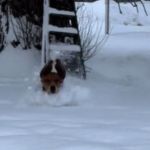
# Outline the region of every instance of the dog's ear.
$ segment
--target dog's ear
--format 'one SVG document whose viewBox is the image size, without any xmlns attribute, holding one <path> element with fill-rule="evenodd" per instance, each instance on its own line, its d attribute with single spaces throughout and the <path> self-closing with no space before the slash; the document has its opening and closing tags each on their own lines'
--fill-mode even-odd
<svg viewBox="0 0 150 150">
<path fill-rule="evenodd" d="M 66 72 L 65 68 L 60 59 L 56 59 L 56 66 L 55 67 L 57 71 L 59 76 L 60 76 L 61 79 L 64 79 L 66 75 Z"/>
<path fill-rule="evenodd" d="M 53 61 L 54 60 L 49 60 L 47 64 L 50 65 L 52 65 Z"/>
<path fill-rule="evenodd" d="M 53 61 L 49 61 L 42 69 L 40 73 L 40 76 L 41 78 L 46 75 L 50 73 L 52 68 L 52 65 Z"/>
</svg>

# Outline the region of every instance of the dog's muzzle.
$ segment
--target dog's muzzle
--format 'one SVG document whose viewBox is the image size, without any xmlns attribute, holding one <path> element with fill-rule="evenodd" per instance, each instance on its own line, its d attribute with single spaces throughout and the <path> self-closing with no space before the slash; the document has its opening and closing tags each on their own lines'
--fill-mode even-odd
<svg viewBox="0 0 150 150">
<path fill-rule="evenodd" d="M 51 86 L 50 89 L 51 93 L 54 93 L 52 94 L 56 93 L 56 87 L 55 86 Z"/>
</svg>

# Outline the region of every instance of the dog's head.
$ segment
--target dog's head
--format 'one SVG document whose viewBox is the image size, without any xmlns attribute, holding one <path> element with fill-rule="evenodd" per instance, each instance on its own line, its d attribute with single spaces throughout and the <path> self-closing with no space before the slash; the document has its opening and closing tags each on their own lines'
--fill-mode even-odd
<svg viewBox="0 0 150 150">
<path fill-rule="evenodd" d="M 61 62 L 62 61 L 58 60 L 52 61 L 52 60 L 48 62 L 49 63 L 45 65 L 40 74 L 41 80 L 43 86 L 43 90 L 47 92 L 48 93 L 56 93 L 58 92 L 61 85 L 62 84 L 66 74 L 64 67 Z"/>
</svg>

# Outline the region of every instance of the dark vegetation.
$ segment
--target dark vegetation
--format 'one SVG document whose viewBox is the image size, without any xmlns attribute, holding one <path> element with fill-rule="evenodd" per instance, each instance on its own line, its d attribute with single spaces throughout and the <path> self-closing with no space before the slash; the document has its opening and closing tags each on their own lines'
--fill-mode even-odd
<svg viewBox="0 0 150 150">
<path fill-rule="evenodd" d="M 26 16 L 28 20 L 35 24 L 40 26 L 42 25 L 43 9 L 43 0 L 3 0 L 1 3 L 1 9 L 4 14 L 7 15 L 8 11 L 9 10 L 11 14 L 15 17 L 19 17 Z"/>
</svg>

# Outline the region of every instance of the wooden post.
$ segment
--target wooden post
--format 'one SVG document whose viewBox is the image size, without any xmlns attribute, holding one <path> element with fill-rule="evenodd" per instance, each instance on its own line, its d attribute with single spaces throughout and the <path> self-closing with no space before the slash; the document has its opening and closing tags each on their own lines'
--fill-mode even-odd
<svg viewBox="0 0 150 150">
<path fill-rule="evenodd" d="M 105 34 L 109 34 L 110 26 L 110 0 L 105 0 Z"/>
<path fill-rule="evenodd" d="M 43 24 L 42 31 L 43 29 L 42 33 L 43 31 L 42 36 L 42 47 L 41 58 L 41 62 L 42 68 L 44 66 L 47 60 L 46 61 L 47 56 L 46 58 L 47 50 L 47 44 L 48 38 L 46 28 L 47 30 L 47 26 L 48 22 L 47 24 L 48 16 L 46 11 L 47 11 L 48 0 L 44 0 L 43 3 Z"/>
</svg>

